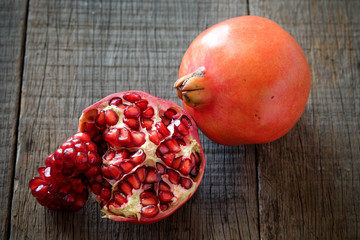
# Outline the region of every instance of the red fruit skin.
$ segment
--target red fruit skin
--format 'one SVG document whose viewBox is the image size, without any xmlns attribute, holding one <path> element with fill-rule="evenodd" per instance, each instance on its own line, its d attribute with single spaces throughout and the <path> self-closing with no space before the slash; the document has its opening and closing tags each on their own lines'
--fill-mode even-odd
<svg viewBox="0 0 360 240">
<path fill-rule="evenodd" d="M 203 177 L 204 172 L 206 163 L 205 156 L 202 147 L 200 147 L 200 151 L 199 153 L 202 160 L 200 167 L 199 173 L 193 182 L 197 184 L 196 185 L 193 192 L 188 195 L 187 199 L 174 206 L 166 212 L 162 212 L 152 218 L 148 218 L 142 217 L 140 219 L 134 218 L 127 218 L 125 217 L 112 215 L 108 216 L 109 219 L 120 222 L 130 222 L 140 224 L 149 224 L 154 223 L 163 219 L 169 216 L 173 213 L 191 198 L 191 197 L 196 191 Z M 78 131 L 82 133 L 85 129 L 85 124 L 88 120 L 88 117 L 92 118 L 93 115 L 92 112 L 97 112 L 97 109 L 101 109 L 108 104 L 111 99 L 118 97 L 123 97 L 127 92 L 118 92 L 120 93 L 115 93 L 108 96 L 94 104 L 83 110 L 82 115 L 79 120 Z M 156 103 L 162 106 L 166 109 L 172 107 L 179 109 L 184 109 L 176 104 L 172 102 L 162 99 L 156 97 L 142 91 L 132 90 L 131 92 L 140 95 L 142 99 L 146 99 L 153 104 Z M 200 145 L 201 143 L 198 134 L 197 126 L 195 122 L 189 114 L 182 110 L 182 114 L 188 117 L 191 121 L 192 126 L 191 126 L 189 135 L 191 135 Z"/>
<path fill-rule="evenodd" d="M 211 139 L 219 144 L 228 145 L 257 144 L 271 142 L 285 135 L 297 122 L 304 110 L 310 92 L 311 80 L 309 66 L 304 53 L 293 37 L 273 21 L 261 17 L 251 16 L 243 16 L 230 19 L 217 24 L 202 32 L 191 44 L 184 55 L 179 71 L 179 78 L 191 73 L 201 67 L 205 68 L 204 77 L 206 95 L 210 98 L 207 102 L 196 107 L 190 107 L 183 101 L 185 110 L 193 117 L 202 131 Z"/>
</svg>

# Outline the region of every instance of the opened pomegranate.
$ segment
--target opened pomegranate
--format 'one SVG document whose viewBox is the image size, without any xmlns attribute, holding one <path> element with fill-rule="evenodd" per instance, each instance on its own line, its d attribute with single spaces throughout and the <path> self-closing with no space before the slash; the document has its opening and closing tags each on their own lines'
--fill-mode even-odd
<svg viewBox="0 0 360 240">
<path fill-rule="evenodd" d="M 294 39 L 283 29 L 272 21 L 261 17 L 251 16 L 244 16 L 227 20 L 211 27 L 203 32 L 191 43 L 182 60 L 179 72 L 179 77 L 174 86 L 177 90 L 178 96 L 183 100 L 184 108 L 194 119 L 203 132 L 215 142 L 226 145 L 233 145 L 263 143 L 269 142 L 279 138 L 288 132 L 296 123 L 304 110 L 309 94 L 311 84 L 309 66 L 303 51 Z"/>
<path fill-rule="evenodd" d="M 169 216 L 192 196 L 199 185 L 204 173 L 205 161 L 204 154 L 199 139 L 196 124 L 191 118 L 180 106 L 139 91 L 132 91 L 113 94 L 85 109 L 79 121 L 79 132 L 62 144 L 60 148 L 48 157 L 46 161 L 46 167 L 39 169 L 40 176 L 30 181 L 30 187 L 33 194 L 41 204 L 53 210 L 78 210 L 85 204 L 89 189 L 96 195 L 105 216 L 113 220 L 140 223 L 152 223 Z"/>
</svg>

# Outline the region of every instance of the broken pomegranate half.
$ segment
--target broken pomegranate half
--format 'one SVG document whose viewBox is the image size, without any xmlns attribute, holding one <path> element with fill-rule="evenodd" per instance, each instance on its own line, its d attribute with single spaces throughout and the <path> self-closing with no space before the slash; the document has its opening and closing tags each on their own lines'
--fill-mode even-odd
<svg viewBox="0 0 360 240">
<path fill-rule="evenodd" d="M 203 176 L 205 165 L 205 159 L 198 135 L 196 124 L 192 119 L 181 107 L 176 104 L 139 91 L 132 91 L 113 94 L 85 109 L 79 121 L 79 132 L 63 144 L 55 153 L 50 155 L 46 161 L 46 168 L 39 168 L 41 177 L 31 180 L 30 185 L 33 194 L 41 204 L 55 210 L 78 210 L 85 204 L 88 194 L 87 186 L 95 195 L 101 206 L 104 216 L 113 220 L 140 223 L 150 223 L 158 221 L 170 215 L 190 198 L 198 187 Z M 70 204 L 66 196 L 72 196 Z M 56 202 L 51 201 L 58 198 Z"/>
</svg>

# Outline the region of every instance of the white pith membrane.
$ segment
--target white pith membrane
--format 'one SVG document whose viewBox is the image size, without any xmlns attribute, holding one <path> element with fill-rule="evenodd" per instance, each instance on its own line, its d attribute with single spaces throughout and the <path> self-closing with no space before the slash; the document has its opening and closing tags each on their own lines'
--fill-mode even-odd
<svg viewBox="0 0 360 240">
<path fill-rule="evenodd" d="M 168 211 L 172 211 L 176 206 L 180 205 L 189 198 L 197 186 L 197 181 L 202 173 L 199 172 L 194 178 L 189 175 L 184 175 L 178 170 L 169 166 L 158 157 L 156 153 L 159 146 L 167 140 L 173 137 L 175 125 L 179 118 L 171 120 L 171 121 L 167 128 L 170 132 L 170 136 L 166 137 L 157 145 L 152 142 L 149 137 L 149 132 L 156 129 L 155 124 L 163 121 L 159 116 L 162 116 L 167 109 L 162 109 L 161 105 L 156 104 L 150 100 L 145 98 L 147 100 L 149 100 L 148 107 L 151 106 L 154 110 L 154 114 L 151 120 L 153 120 L 152 129 L 148 130 L 144 129 L 140 124 L 138 131 L 145 134 L 145 143 L 138 147 L 128 147 L 110 146 L 110 150 L 117 151 L 124 149 L 133 153 L 140 149 L 144 151 L 146 157 L 144 161 L 138 165 L 135 166 L 130 172 L 126 173 L 118 180 L 110 179 L 106 179 L 112 186 L 111 198 L 108 202 L 112 201 L 114 192 L 118 192 L 121 191 L 118 186 L 122 181 L 126 181 L 126 177 L 127 177 L 136 172 L 137 169 L 143 167 L 143 166 L 157 168 L 157 163 L 161 163 L 166 168 L 177 172 L 181 179 L 186 178 L 191 180 L 192 186 L 188 189 L 184 188 L 181 184 L 173 184 L 169 179 L 169 175 L 166 173 L 160 175 L 160 181 L 153 183 L 153 189 L 157 198 L 157 206 L 159 213 L 156 215 L 162 215 Z M 139 189 L 132 188 L 132 194 L 126 196 L 127 202 L 122 204 L 120 207 L 106 204 L 104 204 L 101 210 L 104 214 L 105 217 L 118 220 L 122 218 L 136 218 L 139 222 L 141 218 L 147 218 L 140 213 L 144 207 L 141 203 L 140 195 L 143 191 L 143 187 L 145 183 L 142 183 Z M 200 156 L 201 147 L 197 141 L 191 137 L 191 132 L 189 128 L 189 134 L 181 139 L 187 144 L 184 146 L 179 143 L 180 151 L 176 153 L 174 159 L 178 157 L 182 156 L 182 159 L 190 158 L 192 153 L 197 154 L 199 158 Z M 98 108 L 98 114 L 102 111 L 113 110 L 118 116 L 118 122 L 114 125 L 106 127 L 109 129 L 115 128 L 119 129 L 124 127 L 131 131 L 133 131 L 123 121 L 125 117 L 124 110 L 107 102 Z M 165 182 L 170 188 L 173 195 L 170 203 L 166 203 L 168 206 L 166 210 L 162 211 L 160 207 L 161 202 L 158 196 L 159 190 L 159 184 L 161 181 Z M 122 104 L 133 105 L 135 103 L 128 102 L 121 96 Z M 204 160 L 200 158 L 200 165 L 196 167 L 200 170 Z M 171 107 L 174 110 L 182 115 L 182 110 Z M 97 196 L 98 200 L 100 201 L 100 196 Z M 108 164 L 112 164 L 107 162 L 102 164 Z"/>
</svg>

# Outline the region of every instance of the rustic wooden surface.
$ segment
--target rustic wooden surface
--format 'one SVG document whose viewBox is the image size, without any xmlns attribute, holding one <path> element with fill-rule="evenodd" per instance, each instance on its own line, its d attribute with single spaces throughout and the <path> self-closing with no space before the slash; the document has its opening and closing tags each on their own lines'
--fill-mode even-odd
<svg viewBox="0 0 360 240">
<path fill-rule="evenodd" d="M 100 1 L 61 0 L 57 1 L 37 0 L 1 0 L 0 5 L 0 107 L 1 111 L 0 147 L 1 239 L 256 239 L 360 239 L 360 19 L 360 0 L 286 1 L 268 0 L 196 1 L 188 0 L 162 1 L 150 0 Z M 310 64 L 312 77 L 312 89 L 306 109 L 298 124 L 284 138 L 268 144 L 228 147 L 215 144 L 200 133 L 207 160 L 206 174 L 198 190 L 191 200 L 170 217 L 158 223 L 143 226 L 126 223 L 117 223 L 100 217 L 99 208 L 93 199 L 89 200 L 84 209 L 74 214 L 49 211 L 37 204 L 28 187 L 28 182 L 36 173 L 37 167 L 43 165 L 45 157 L 74 132 L 82 109 L 113 92 L 138 89 L 180 104 L 172 87 L 183 54 L 189 44 L 201 31 L 218 22 L 233 17 L 249 14 L 267 17 L 275 21 L 294 36 L 304 50 Z"/>
</svg>

